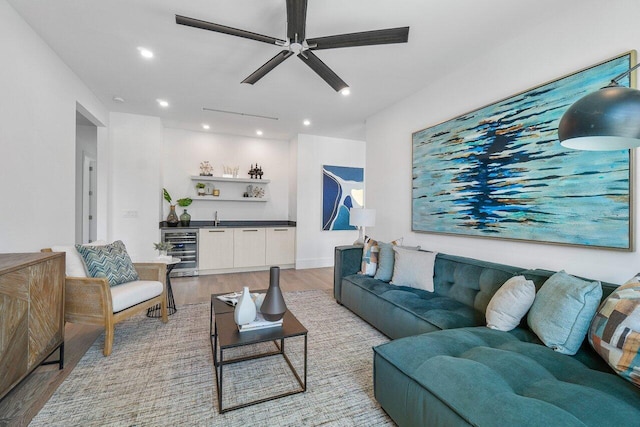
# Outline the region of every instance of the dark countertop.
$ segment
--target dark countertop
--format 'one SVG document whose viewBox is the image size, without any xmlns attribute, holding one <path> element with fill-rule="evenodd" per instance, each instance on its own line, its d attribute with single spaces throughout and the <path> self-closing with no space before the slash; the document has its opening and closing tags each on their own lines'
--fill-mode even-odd
<svg viewBox="0 0 640 427">
<path fill-rule="evenodd" d="M 214 226 L 214 221 L 211 220 L 207 221 L 192 220 L 187 228 L 179 225 L 175 227 L 169 227 L 165 221 L 159 222 L 159 228 L 171 230 L 181 229 L 208 228 L 232 228 L 255 227 L 260 227 L 264 228 L 271 227 L 296 227 L 296 221 L 282 220 L 250 220 L 228 221 L 220 221 L 218 226 Z"/>
</svg>

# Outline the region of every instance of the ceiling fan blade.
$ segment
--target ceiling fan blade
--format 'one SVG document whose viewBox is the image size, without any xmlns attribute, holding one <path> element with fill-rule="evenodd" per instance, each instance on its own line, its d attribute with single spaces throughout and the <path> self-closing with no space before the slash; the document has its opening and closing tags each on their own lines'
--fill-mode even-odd
<svg viewBox="0 0 640 427">
<path fill-rule="evenodd" d="M 335 90 L 339 92 L 343 89 L 349 86 L 323 62 L 314 54 L 308 50 L 298 54 L 298 57 L 303 61 Z"/>
<path fill-rule="evenodd" d="M 397 28 L 361 32 L 307 39 L 307 42 L 311 49 L 315 50 L 324 49 L 361 46 L 385 44 L 398 43 L 406 43 L 408 40 L 409 27 L 401 27 Z"/>
<path fill-rule="evenodd" d="M 287 36 L 291 42 L 300 43 L 305 40 L 306 19 L 307 5 L 307 0 L 286 0 L 287 18 Z"/>
<path fill-rule="evenodd" d="M 276 38 L 255 33 L 222 25 L 200 20 L 179 15 L 176 15 L 176 23 L 182 25 L 198 28 L 245 38 L 267 43 L 272 45 L 277 44 L 283 44 L 287 42 Z"/>
<path fill-rule="evenodd" d="M 294 53 L 288 50 L 282 50 L 272 58 L 263 65 L 242 81 L 244 83 L 254 84 L 286 59 Z"/>
</svg>

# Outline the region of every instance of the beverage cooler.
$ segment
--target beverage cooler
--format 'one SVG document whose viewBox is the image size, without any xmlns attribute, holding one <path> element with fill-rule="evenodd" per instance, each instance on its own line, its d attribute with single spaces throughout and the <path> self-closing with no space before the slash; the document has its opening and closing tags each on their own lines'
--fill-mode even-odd
<svg viewBox="0 0 640 427">
<path fill-rule="evenodd" d="M 198 276 L 198 229 L 181 228 L 175 230 L 163 229 L 161 235 L 162 241 L 171 243 L 174 247 L 166 253 L 182 260 L 175 266 L 171 273 L 171 277 L 190 276 Z"/>
</svg>

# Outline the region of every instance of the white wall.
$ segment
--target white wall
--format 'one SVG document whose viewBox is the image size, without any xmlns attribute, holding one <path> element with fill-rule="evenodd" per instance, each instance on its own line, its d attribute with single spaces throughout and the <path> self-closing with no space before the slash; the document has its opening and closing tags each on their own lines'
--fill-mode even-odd
<svg viewBox="0 0 640 427">
<path fill-rule="evenodd" d="M 107 113 L 95 96 L 4 0 L 0 0 L 0 55 L 3 59 L 0 69 L 0 147 L 0 170 L 2 174 L 0 181 L 0 252 L 33 252 L 55 244 L 73 244 L 75 240 L 75 155 L 76 103 L 80 103 L 103 123 L 108 123 Z"/>
<path fill-rule="evenodd" d="M 155 117 L 118 113 L 110 113 L 109 139 L 110 167 L 109 174 L 111 194 L 109 207 L 110 227 L 108 241 L 122 240 L 127 247 L 128 252 L 133 260 L 149 260 L 157 256 L 152 243 L 160 241 L 158 222 L 160 214 L 160 205 L 161 173 L 163 130 L 160 119 Z"/>
<path fill-rule="evenodd" d="M 547 21 L 538 27 L 531 28 L 523 25 L 519 38 L 505 40 L 483 59 L 469 64 L 457 73 L 444 76 L 425 76 L 425 81 L 431 84 L 411 97 L 367 119 L 367 206 L 377 209 L 377 221 L 373 234 L 384 240 L 405 236 L 405 243 L 416 243 L 433 250 L 531 268 L 564 269 L 571 273 L 613 282 L 622 282 L 640 270 L 640 255 L 636 252 L 623 252 L 474 238 L 456 237 L 411 232 L 411 136 L 412 132 L 441 122 L 606 59 L 640 46 L 640 34 L 637 30 L 637 18 L 640 14 L 640 2 L 626 1 L 603 2 L 588 0 L 576 7 L 575 2 L 559 2 Z M 635 196 L 636 225 L 639 195 L 636 189 Z"/>
<path fill-rule="evenodd" d="M 339 245 L 352 244 L 358 237 L 358 231 L 322 231 L 322 165 L 328 165 L 358 167 L 364 167 L 366 146 L 364 141 L 342 139 L 300 134 L 297 139 L 297 203 L 296 268 L 312 268 L 332 266 L 334 258 L 334 247 Z M 365 186 L 369 186 L 367 180 L 370 175 L 365 168 Z M 370 207 L 366 199 L 365 206 Z"/>
<path fill-rule="evenodd" d="M 190 176 L 200 174 L 199 164 L 206 160 L 214 167 L 213 176 L 221 176 L 225 165 L 231 167 L 239 166 L 239 177 L 249 178 L 248 174 L 251 164 L 258 163 L 264 172 L 263 179 L 270 179 L 270 184 L 260 184 L 260 180 L 255 180 L 256 184 L 265 187 L 269 197 L 268 202 L 240 202 L 211 200 L 194 200 L 192 205 L 187 208 L 193 220 L 213 220 L 214 211 L 218 211 L 219 220 L 289 220 L 289 192 L 288 188 L 290 171 L 289 164 L 289 143 L 285 141 L 208 133 L 166 128 L 164 134 L 162 165 L 163 174 L 162 185 L 170 194 L 174 202 L 182 197 L 191 197 L 195 195 L 195 182 L 191 181 Z M 161 220 L 166 218 L 169 212 L 169 204 L 163 201 Z M 234 190 L 227 184 L 221 184 L 229 187 L 221 189 L 222 193 Z M 177 215 L 182 214 L 183 208 L 176 206 Z M 218 188 L 222 185 L 214 183 Z"/>
</svg>

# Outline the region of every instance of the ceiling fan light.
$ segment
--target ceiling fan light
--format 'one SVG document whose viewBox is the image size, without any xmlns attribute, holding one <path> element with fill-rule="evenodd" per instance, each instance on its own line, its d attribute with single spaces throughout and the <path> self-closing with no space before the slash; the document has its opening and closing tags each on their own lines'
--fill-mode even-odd
<svg viewBox="0 0 640 427">
<path fill-rule="evenodd" d="M 640 146 L 640 91 L 632 88 L 617 86 L 607 86 L 576 101 L 562 116 L 558 129 L 558 135 L 562 146 L 569 148 L 594 151 L 601 151 L 631 149 Z"/>
</svg>

